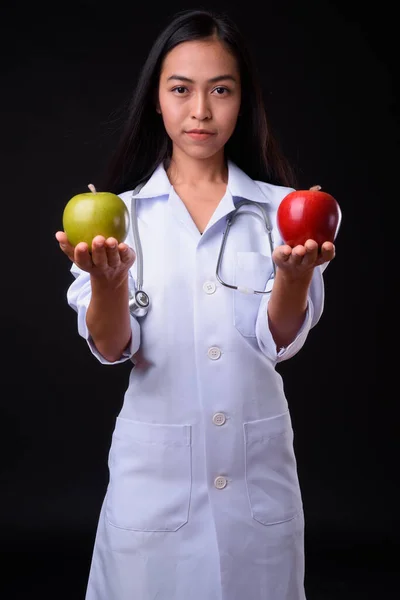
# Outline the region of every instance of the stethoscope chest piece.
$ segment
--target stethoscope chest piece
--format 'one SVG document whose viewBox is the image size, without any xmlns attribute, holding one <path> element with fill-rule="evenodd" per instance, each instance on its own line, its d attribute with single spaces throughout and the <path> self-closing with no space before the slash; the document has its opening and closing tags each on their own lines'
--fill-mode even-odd
<svg viewBox="0 0 400 600">
<path fill-rule="evenodd" d="M 131 314 L 135 314 L 136 317 L 142 317 L 146 315 L 149 308 L 150 302 L 148 294 L 142 290 L 139 290 L 135 292 L 130 292 L 129 297 L 129 307 Z"/>
</svg>

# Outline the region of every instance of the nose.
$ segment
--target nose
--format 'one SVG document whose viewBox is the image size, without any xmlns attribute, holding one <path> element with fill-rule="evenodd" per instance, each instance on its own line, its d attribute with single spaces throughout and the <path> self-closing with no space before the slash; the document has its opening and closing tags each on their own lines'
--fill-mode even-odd
<svg viewBox="0 0 400 600">
<path fill-rule="evenodd" d="M 191 108 L 192 115 L 192 119 L 195 119 L 201 121 L 211 118 L 211 111 L 208 99 L 208 93 L 200 93 L 193 98 L 193 104 Z"/>
</svg>

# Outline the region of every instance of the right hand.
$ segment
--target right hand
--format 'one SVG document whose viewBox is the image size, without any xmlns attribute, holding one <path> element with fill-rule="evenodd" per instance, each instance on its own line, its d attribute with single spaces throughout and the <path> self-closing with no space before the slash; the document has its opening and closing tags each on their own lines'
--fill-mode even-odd
<svg viewBox="0 0 400 600">
<path fill-rule="evenodd" d="M 95 279 L 118 282 L 125 278 L 129 270 L 135 261 L 136 255 L 133 249 L 125 243 L 119 243 L 114 237 L 105 238 L 102 236 L 97 236 L 93 239 L 91 251 L 85 242 L 78 243 L 75 247 L 71 245 L 64 231 L 58 231 L 55 235 L 61 249 L 67 257 L 82 270 L 90 273 L 91 277 Z"/>
</svg>

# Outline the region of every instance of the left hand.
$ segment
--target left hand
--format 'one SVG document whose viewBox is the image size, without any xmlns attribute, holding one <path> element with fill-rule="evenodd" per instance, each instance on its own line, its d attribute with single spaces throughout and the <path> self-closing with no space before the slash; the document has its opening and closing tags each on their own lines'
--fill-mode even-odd
<svg viewBox="0 0 400 600">
<path fill-rule="evenodd" d="M 286 244 L 279 246 L 275 248 L 272 257 L 277 267 L 289 278 L 293 280 L 304 279 L 307 275 L 311 278 L 315 267 L 332 260 L 335 255 L 335 247 L 333 243 L 328 241 L 323 243 L 319 252 L 317 241 L 310 239 L 303 245 L 298 245 L 293 248 Z"/>
</svg>

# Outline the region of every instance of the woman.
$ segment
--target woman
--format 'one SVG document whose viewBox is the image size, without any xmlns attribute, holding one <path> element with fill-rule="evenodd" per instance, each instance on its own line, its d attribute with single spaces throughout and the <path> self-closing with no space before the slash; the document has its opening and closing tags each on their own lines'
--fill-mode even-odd
<svg viewBox="0 0 400 600">
<path fill-rule="evenodd" d="M 269 133 L 259 83 L 241 35 L 230 19 L 203 11 L 187 11 L 176 16 L 155 41 L 134 92 L 126 127 L 111 165 L 105 189 L 119 194 L 131 212 L 134 205 L 143 256 L 133 237 L 133 226 L 125 243 L 97 235 L 90 250 L 85 242 L 72 247 L 63 231 L 55 234 L 62 249 L 72 261 L 74 279 L 67 293 L 68 303 L 77 313 L 79 332 L 101 364 L 117 364 L 131 359 L 133 366 L 123 404 L 116 421 L 109 454 L 110 480 L 100 514 L 85 600 L 304 600 L 304 517 L 295 460 L 290 412 L 276 364 L 297 354 L 322 314 L 324 294 L 323 271 L 335 255 L 335 245 L 326 241 L 319 250 L 314 239 L 293 248 L 282 243 L 275 223 L 279 202 L 294 188 L 291 173 Z M 129 310 L 129 299 L 140 283 L 142 267 L 144 286 L 152 301 L 146 317 Z M 220 251 L 227 220 L 239 205 L 239 212 Z M 274 248 L 270 247 L 264 220 L 273 227 Z"/>
</svg>

